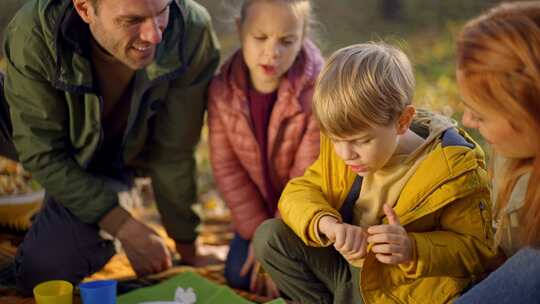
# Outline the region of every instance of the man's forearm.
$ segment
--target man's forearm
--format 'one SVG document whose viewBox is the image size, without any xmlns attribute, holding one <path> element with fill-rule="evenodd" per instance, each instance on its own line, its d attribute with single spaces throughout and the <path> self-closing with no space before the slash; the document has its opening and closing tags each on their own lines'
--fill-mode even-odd
<svg viewBox="0 0 540 304">
<path fill-rule="evenodd" d="M 115 237 L 118 235 L 118 232 L 122 226 L 127 220 L 131 218 L 131 215 L 126 210 L 119 206 L 117 206 L 110 211 L 102 217 L 98 224 L 100 228 L 104 230 L 108 233 Z"/>
</svg>

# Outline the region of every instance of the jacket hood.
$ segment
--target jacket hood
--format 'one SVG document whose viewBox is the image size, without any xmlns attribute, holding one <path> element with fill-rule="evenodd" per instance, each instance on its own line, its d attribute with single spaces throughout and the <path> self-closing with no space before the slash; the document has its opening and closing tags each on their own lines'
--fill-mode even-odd
<svg viewBox="0 0 540 304">
<path fill-rule="evenodd" d="M 396 212 L 404 225 L 434 211 L 455 200 L 469 195 L 474 192 L 483 192 L 487 188 L 480 182 L 487 177 L 484 154 L 481 148 L 465 131 L 455 128 L 452 119 L 425 111 L 420 111 L 411 128 L 421 136 L 427 133 L 426 142 L 415 153 L 426 152 L 425 149 L 429 149 L 427 156 L 422 162 L 404 187 L 395 208 Z M 477 174 L 466 174 L 476 170 Z"/>
<path fill-rule="evenodd" d="M 418 109 L 414 119 L 410 127 L 411 130 L 425 140 L 421 146 L 412 153 L 408 159 L 414 159 L 419 154 L 424 154 L 428 150 L 434 146 L 435 141 L 447 130 L 454 127 L 455 123 L 450 118 L 422 109 Z"/>
</svg>

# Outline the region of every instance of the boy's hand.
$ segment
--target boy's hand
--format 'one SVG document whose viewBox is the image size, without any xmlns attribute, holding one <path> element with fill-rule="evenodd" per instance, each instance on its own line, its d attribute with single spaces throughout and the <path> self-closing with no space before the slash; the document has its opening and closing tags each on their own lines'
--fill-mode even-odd
<svg viewBox="0 0 540 304">
<path fill-rule="evenodd" d="M 349 262 L 365 257 L 367 248 L 367 235 L 366 230 L 358 226 L 343 223 L 339 223 L 337 219 L 331 216 L 324 216 L 319 220 L 318 229 L 319 227 L 319 232 L 323 234 L 334 243 L 334 246 L 344 257 Z"/>
<path fill-rule="evenodd" d="M 373 244 L 372 251 L 376 254 L 376 258 L 382 263 L 389 264 L 400 264 L 410 262 L 413 254 L 412 242 L 403 226 L 402 227 L 397 216 L 392 208 L 386 204 L 383 206 L 384 214 L 388 217 L 389 224 L 385 225 L 379 225 L 368 228 L 368 232 L 370 235 L 367 240 L 371 244 Z"/>
</svg>

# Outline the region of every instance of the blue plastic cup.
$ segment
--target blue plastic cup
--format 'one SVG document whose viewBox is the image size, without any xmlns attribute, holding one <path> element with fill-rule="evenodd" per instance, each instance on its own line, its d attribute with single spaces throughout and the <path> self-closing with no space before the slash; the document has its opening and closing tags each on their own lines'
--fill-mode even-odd
<svg viewBox="0 0 540 304">
<path fill-rule="evenodd" d="M 117 281 L 113 280 L 99 280 L 85 283 L 81 283 L 79 286 L 81 298 L 83 304 L 116 304 Z"/>
</svg>

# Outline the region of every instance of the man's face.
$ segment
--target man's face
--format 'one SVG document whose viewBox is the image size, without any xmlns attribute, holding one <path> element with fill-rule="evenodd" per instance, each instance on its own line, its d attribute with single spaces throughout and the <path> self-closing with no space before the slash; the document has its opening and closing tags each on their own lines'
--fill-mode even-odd
<svg viewBox="0 0 540 304">
<path fill-rule="evenodd" d="M 86 16 L 82 19 L 89 24 L 90 30 L 94 38 L 101 47 L 122 63 L 135 70 L 146 66 L 153 62 L 157 46 L 161 42 L 163 33 L 168 24 L 170 6 L 173 0 L 98 0 L 99 4 L 97 8 L 89 4 Z M 73 0 L 77 3 L 85 0 Z"/>
</svg>

